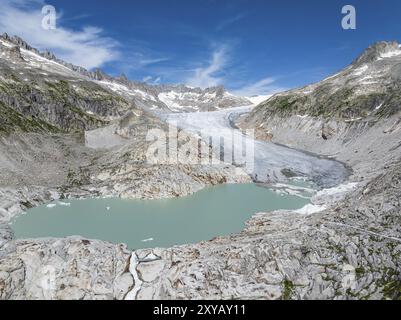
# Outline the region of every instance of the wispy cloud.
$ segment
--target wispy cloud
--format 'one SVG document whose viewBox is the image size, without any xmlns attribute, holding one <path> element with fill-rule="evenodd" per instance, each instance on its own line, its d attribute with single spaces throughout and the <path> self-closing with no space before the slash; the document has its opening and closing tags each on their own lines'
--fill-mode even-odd
<svg viewBox="0 0 401 320">
<path fill-rule="evenodd" d="M 192 86 L 197 87 L 205 88 L 220 85 L 224 82 L 224 78 L 222 77 L 221 73 L 226 66 L 228 61 L 228 50 L 227 46 L 221 46 L 213 51 L 211 59 L 206 66 L 199 68 L 195 69 L 193 74 L 186 81 L 186 83 Z"/>
<path fill-rule="evenodd" d="M 100 28 L 95 26 L 87 26 L 71 29 L 62 26 L 62 22 L 69 19 L 62 14 L 61 8 L 57 8 L 59 15 L 57 30 L 43 30 L 42 25 L 42 17 L 41 8 L 45 4 L 44 0 L 0 0 L 0 29 L 12 35 L 18 35 L 34 46 L 40 49 L 49 49 L 62 59 L 90 69 L 102 66 L 109 62 L 120 62 L 108 65 L 114 73 L 121 72 L 134 74 L 148 83 L 158 84 L 165 80 L 184 83 L 196 87 L 205 88 L 220 85 L 225 85 L 230 88 L 234 88 L 233 92 L 237 94 L 247 96 L 272 94 L 285 89 L 277 85 L 277 78 L 267 77 L 253 83 L 238 83 L 238 73 L 242 63 L 235 59 L 235 47 L 237 43 L 227 42 L 218 45 L 212 44 L 208 59 L 203 61 L 188 59 L 177 59 L 174 54 L 170 56 L 149 48 L 149 44 L 132 39 L 130 44 L 121 45 L 114 39 L 106 36 L 104 31 Z M 239 14 L 222 21 L 216 28 L 221 30 L 242 19 L 245 14 Z M 70 18 L 78 20 L 82 23 L 86 15 Z"/>
<path fill-rule="evenodd" d="M 151 65 L 156 64 L 167 61 L 170 59 L 168 58 L 147 58 L 143 57 L 137 61 L 138 66 L 143 67 Z"/>
<path fill-rule="evenodd" d="M 243 13 L 236 15 L 223 20 L 217 25 L 216 30 L 216 31 L 220 31 L 237 22 L 243 19 L 246 15 Z"/>
<path fill-rule="evenodd" d="M 42 28 L 42 20 L 41 7 L 46 4 L 41 0 L 1 0 L 0 5 L 0 29 L 12 35 L 18 35 L 34 46 L 40 49 L 50 49 L 59 57 L 67 61 L 90 69 L 101 66 L 106 63 L 115 60 L 119 57 L 118 42 L 111 38 L 104 36 L 103 29 L 92 26 L 87 26 L 79 30 L 73 30 L 58 26 L 56 30 L 46 30 Z"/>
<path fill-rule="evenodd" d="M 69 21 L 68 22 L 74 21 L 81 20 L 91 17 L 91 15 L 89 14 L 85 14 L 85 13 L 74 16 L 68 17 L 64 17 L 64 16 L 63 12 L 60 12 L 59 15 L 60 18 L 62 18 L 63 22 Z"/>
<path fill-rule="evenodd" d="M 250 96 L 265 95 L 271 95 L 286 90 L 286 88 L 281 87 L 276 84 L 276 79 L 271 77 L 267 77 L 265 78 L 260 80 L 254 83 L 249 84 L 243 87 L 233 91 L 235 94 L 243 96 L 247 96 L 252 97 Z"/>
<path fill-rule="evenodd" d="M 108 66 L 111 74 L 118 74 L 125 73 L 129 78 L 137 80 L 145 78 L 148 76 L 155 78 L 162 76 L 168 78 L 171 74 L 161 72 L 165 64 L 163 63 L 170 61 L 170 57 L 164 56 L 166 57 L 161 56 L 159 52 L 154 52 L 154 50 L 149 50 L 145 44 L 142 43 L 133 45 L 125 46 L 122 56 L 114 63 Z M 143 82 L 149 82 L 147 80 Z"/>
<path fill-rule="evenodd" d="M 162 80 L 161 77 L 157 77 L 147 76 L 143 78 L 142 81 L 145 82 L 149 84 L 156 85 L 160 84 L 161 80 Z"/>
</svg>

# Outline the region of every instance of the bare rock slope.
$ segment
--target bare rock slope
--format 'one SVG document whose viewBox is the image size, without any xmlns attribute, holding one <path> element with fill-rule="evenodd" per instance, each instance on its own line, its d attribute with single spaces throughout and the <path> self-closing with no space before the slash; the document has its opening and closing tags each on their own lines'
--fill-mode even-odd
<svg viewBox="0 0 401 320">
<path fill-rule="evenodd" d="M 200 299 L 204 298 L 283 299 L 399 299 L 401 284 L 401 232 L 400 228 L 401 210 L 401 150 L 400 135 L 401 127 L 398 71 L 401 61 L 400 44 L 382 42 L 369 48 L 350 66 L 343 71 L 319 83 L 304 88 L 275 95 L 238 120 L 239 127 L 256 129 L 259 138 L 314 152 L 341 160 L 354 170 L 350 179 L 358 184 L 357 189 L 327 209 L 307 216 L 292 212 L 261 213 L 253 217 L 244 231 L 237 235 L 215 239 L 209 242 L 164 250 L 143 250 L 136 253 L 140 259 L 149 255 L 155 257 L 150 262 L 146 259 L 138 264 L 137 270 L 143 281 L 137 297 L 141 299 L 158 298 L 173 298 Z"/>
<path fill-rule="evenodd" d="M 0 40 L 0 268 L 0 299 L 123 299 L 135 282 L 129 270 L 130 253 L 124 246 L 77 238 L 16 241 L 8 224 L 13 217 L 30 208 L 52 200 L 73 197 L 111 196 L 133 198 L 151 198 L 174 197 L 191 194 L 209 185 L 231 182 L 249 182 L 249 178 L 245 173 L 237 175 L 241 170 L 223 163 L 216 166 L 204 164 L 200 157 L 198 164 L 189 165 L 184 163 L 148 163 L 146 154 L 151 142 L 146 139 L 149 129 L 167 130 L 167 125 L 143 108 L 128 94 L 116 91 L 95 78 L 96 74 L 90 74 L 81 69 L 65 63 L 48 54 L 41 54 L 20 39 L 3 36 Z M 89 149 L 85 143 L 85 131 L 114 125 L 116 134 L 124 140 L 124 144 L 109 148 Z M 199 140 L 183 133 L 181 139 L 191 150 L 197 150 Z M 129 115 L 128 124 L 123 121 Z"/>
<path fill-rule="evenodd" d="M 149 166 L 143 159 L 148 143 L 144 134 L 148 127 L 164 128 L 165 124 L 148 114 L 136 99 L 129 99 L 131 90 L 116 84 L 99 73 L 89 75 L 73 66 L 67 66 L 48 54 L 40 55 L 18 39 L 11 41 L 3 36 L 0 63 L 0 106 L 4 115 L 0 139 L 0 299 L 147 299 L 151 298 L 226 299 L 400 299 L 401 277 L 400 262 L 401 244 L 400 220 L 401 210 L 401 148 L 400 137 L 401 123 L 398 104 L 400 49 L 397 43 L 380 43 L 369 49 L 349 67 L 337 75 L 318 84 L 274 96 L 237 122 L 243 128 L 256 128 L 260 137 L 340 159 L 355 170 L 351 180 L 359 184 L 356 189 L 324 210 L 310 215 L 288 212 L 261 213 L 253 217 L 241 233 L 196 244 L 164 249 L 140 250 L 129 253 L 125 246 L 78 238 L 28 240 L 15 240 L 8 224 L 11 218 L 25 209 L 59 197 L 105 195 L 149 198 L 189 194 L 208 184 L 245 181 L 234 168 L 224 164 L 216 167 L 154 164 Z M 116 123 L 116 133 L 131 136 L 130 142 L 107 149 L 90 149 L 85 146 L 83 131 L 102 127 Z M 117 121 L 128 112 L 133 112 L 128 125 Z M 16 41 L 20 50 L 13 48 Z"/>
</svg>

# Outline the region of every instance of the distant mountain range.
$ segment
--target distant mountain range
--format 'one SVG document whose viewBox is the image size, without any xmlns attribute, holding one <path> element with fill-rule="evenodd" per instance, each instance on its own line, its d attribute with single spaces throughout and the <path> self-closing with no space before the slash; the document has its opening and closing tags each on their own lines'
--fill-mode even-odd
<svg viewBox="0 0 401 320">
<path fill-rule="evenodd" d="M 224 108 L 248 105 L 253 104 L 248 99 L 231 94 L 221 86 L 204 89 L 191 87 L 184 85 L 151 85 L 143 82 L 131 81 L 124 75 L 113 77 L 100 70 L 90 71 L 57 58 L 54 54 L 48 51 L 42 52 L 32 47 L 25 41 L 17 36 L 11 37 L 4 33 L 0 38 L 1 65 L 12 62 L 15 67 L 14 77 L 25 82 L 31 82 L 40 77 L 47 79 L 54 83 L 58 80 L 64 80 L 70 83 L 74 82 L 76 86 L 84 81 L 89 81 L 121 96 L 141 108 L 146 110 L 168 112 L 181 112 L 214 111 Z"/>
</svg>

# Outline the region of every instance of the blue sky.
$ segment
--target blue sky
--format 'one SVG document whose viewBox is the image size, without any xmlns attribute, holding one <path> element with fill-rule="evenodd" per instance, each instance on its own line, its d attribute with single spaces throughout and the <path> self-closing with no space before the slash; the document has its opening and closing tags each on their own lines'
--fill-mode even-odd
<svg viewBox="0 0 401 320">
<path fill-rule="evenodd" d="M 346 66 L 369 45 L 380 40 L 401 40 L 401 0 L 307 0 L 303 1 L 289 0 L 119 0 L 112 1 L 92 0 L 80 1 L 0 0 L 0 31 L 20 35 L 35 46 L 42 49 L 49 48 L 63 59 L 88 68 L 100 67 L 114 76 L 124 72 L 130 79 L 146 81 L 150 83 L 183 83 L 202 87 L 224 85 L 231 91 L 245 95 L 268 94 L 276 91 L 300 86 L 320 80 Z M 56 30 L 42 30 L 41 25 L 41 9 L 45 3 L 56 7 L 58 15 Z M 357 30 L 343 30 L 341 26 L 341 8 L 347 4 L 355 5 L 357 12 Z"/>
</svg>

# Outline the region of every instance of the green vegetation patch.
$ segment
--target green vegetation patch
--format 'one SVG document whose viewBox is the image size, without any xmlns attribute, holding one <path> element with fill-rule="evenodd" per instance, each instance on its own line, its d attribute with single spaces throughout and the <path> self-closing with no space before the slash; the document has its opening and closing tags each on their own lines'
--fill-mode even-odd
<svg viewBox="0 0 401 320">
<path fill-rule="evenodd" d="M 283 293 L 283 300 L 291 300 L 292 296 L 294 292 L 295 285 L 290 281 L 287 279 L 285 279 L 283 283 L 284 288 Z"/>
<path fill-rule="evenodd" d="M 0 102 L 0 111 L 1 115 L 0 120 L 0 133 L 4 133 L 8 134 L 14 132 L 46 132 L 57 133 L 62 131 L 60 129 L 40 119 L 29 117 L 27 117 L 13 109 L 4 105 L 4 103 Z"/>
</svg>

